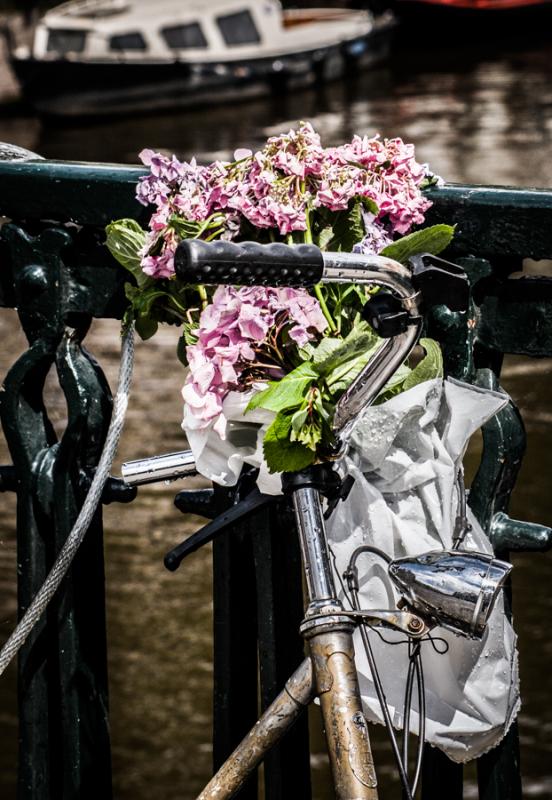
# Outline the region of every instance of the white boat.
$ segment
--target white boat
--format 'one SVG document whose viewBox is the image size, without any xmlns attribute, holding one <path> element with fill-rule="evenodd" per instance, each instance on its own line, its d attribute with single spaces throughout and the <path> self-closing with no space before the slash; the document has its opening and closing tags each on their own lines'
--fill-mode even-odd
<svg viewBox="0 0 552 800">
<path fill-rule="evenodd" d="M 376 19 L 370 12 L 332 8 L 283 10 L 278 0 L 93 0 L 71 0 L 47 12 L 37 24 L 31 45 L 12 48 L 11 63 L 27 100 L 38 110 L 47 115 L 70 116 L 105 115 L 159 110 L 199 103 L 213 103 L 271 92 L 280 92 L 331 79 L 381 60 L 387 55 L 393 19 L 389 14 Z"/>
</svg>

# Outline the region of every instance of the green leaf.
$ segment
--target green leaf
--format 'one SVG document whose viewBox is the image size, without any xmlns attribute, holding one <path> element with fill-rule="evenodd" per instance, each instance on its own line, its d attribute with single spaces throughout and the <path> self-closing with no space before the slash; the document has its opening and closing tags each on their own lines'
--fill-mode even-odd
<svg viewBox="0 0 552 800">
<path fill-rule="evenodd" d="M 146 340 L 152 337 L 158 331 L 158 323 L 146 315 L 141 314 L 136 317 L 135 324 L 135 328 L 142 340 Z"/>
<path fill-rule="evenodd" d="M 406 391 L 422 382 L 443 376 L 443 360 L 441 348 L 435 340 L 428 338 L 421 338 L 420 345 L 425 349 L 426 353 L 424 357 L 410 373 L 406 378 L 403 384 L 402 390 Z"/>
<path fill-rule="evenodd" d="M 262 408 L 279 413 L 282 409 L 296 408 L 301 404 L 308 389 L 314 380 L 318 378 L 318 373 L 310 362 L 304 362 L 279 381 L 270 383 L 268 388 L 252 397 L 245 411 Z"/>
<path fill-rule="evenodd" d="M 293 472 L 303 469 L 313 463 L 315 459 L 315 453 L 299 442 L 291 442 L 290 437 L 292 426 L 292 413 L 280 411 L 266 432 L 263 444 L 263 450 L 268 469 L 270 473 Z"/>
<path fill-rule="evenodd" d="M 298 441 L 306 447 L 316 453 L 317 445 L 322 441 L 322 427 L 320 421 L 314 417 L 311 417 L 310 421 L 302 426 L 298 434 L 296 434 L 292 431 L 290 438 L 291 441 Z"/>
<path fill-rule="evenodd" d="M 365 210 L 371 213 L 376 217 L 379 213 L 379 208 L 377 204 L 373 199 L 366 197 L 361 197 L 360 201 Z"/>
<path fill-rule="evenodd" d="M 444 224 L 438 224 L 415 232 L 401 238 L 386 247 L 382 250 L 380 255 L 391 258 L 401 263 L 406 264 L 411 256 L 422 253 L 428 253 L 437 255 L 443 251 L 450 243 L 454 235 L 455 227 Z"/>
<path fill-rule="evenodd" d="M 134 219 L 121 219 L 106 225 L 106 245 L 113 256 L 120 264 L 133 274 L 140 287 L 150 279 L 142 270 L 139 252 L 146 244 L 146 233 Z"/>
<path fill-rule="evenodd" d="M 373 346 L 379 341 L 377 336 L 367 323 L 362 323 L 351 331 L 345 339 L 327 338 L 323 339 L 314 352 L 313 361 L 319 374 L 326 377 L 340 366 L 354 360 L 360 355 L 372 350 Z"/>
<path fill-rule="evenodd" d="M 328 244 L 328 250 L 335 251 L 351 252 L 355 244 L 363 239 L 365 235 L 365 231 L 364 222 L 362 216 L 363 202 L 360 200 L 355 200 L 350 209 L 339 212 L 332 212 L 333 226 L 333 237 Z"/>
<path fill-rule="evenodd" d="M 334 233 L 333 228 L 330 224 L 322 229 L 318 237 L 318 246 L 321 250 L 325 250 L 334 237 Z"/>
<path fill-rule="evenodd" d="M 373 403 L 377 405 L 385 402 L 395 396 L 404 391 L 404 383 L 406 379 L 411 373 L 411 369 L 406 364 L 402 364 L 384 386 Z"/>
<path fill-rule="evenodd" d="M 291 421 L 291 435 L 295 434 L 295 438 L 299 436 L 301 429 L 308 419 L 309 413 L 308 407 L 305 405 L 298 410 L 292 414 Z"/>
<path fill-rule="evenodd" d="M 187 346 L 195 345 L 197 343 L 198 339 L 197 333 L 193 332 L 198 330 L 198 323 L 184 322 L 182 328 L 182 338 Z"/>
<path fill-rule="evenodd" d="M 313 349 L 312 358 L 313 361 L 318 367 L 323 366 L 333 357 L 335 353 L 343 349 L 344 343 L 343 339 L 336 337 L 327 337 L 322 339 L 318 345 Z"/>
<path fill-rule="evenodd" d="M 169 226 L 175 230 L 181 238 L 185 239 L 190 238 L 195 238 L 200 235 L 202 228 L 202 223 L 194 221 L 187 220 L 173 213 L 170 217 L 168 222 Z"/>
<path fill-rule="evenodd" d="M 379 339 L 371 348 L 340 365 L 327 377 L 326 382 L 334 400 L 347 389 L 358 376 L 373 356 L 378 348 L 382 345 Z"/>
</svg>

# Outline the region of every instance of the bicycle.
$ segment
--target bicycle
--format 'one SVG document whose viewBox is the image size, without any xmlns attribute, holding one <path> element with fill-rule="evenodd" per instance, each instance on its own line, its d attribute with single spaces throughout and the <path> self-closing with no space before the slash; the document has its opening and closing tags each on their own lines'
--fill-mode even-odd
<svg viewBox="0 0 552 800">
<path fill-rule="evenodd" d="M 343 576 L 353 607 L 347 610 L 339 598 L 330 557 L 324 523 L 338 503 L 346 498 L 350 482 L 336 471 L 354 425 L 415 346 L 421 331 L 426 308 L 443 303 L 453 310 L 465 310 L 468 297 L 467 277 L 458 266 L 426 254 L 412 259 L 412 270 L 387 258 L 344 253 L 322 253 L 312 245 L 206 243 L 190 239 L 178 246 L 176 271 L 186 283 L 312 286 L 319 282 L 353 282 L 382 288 L 365 306 L 366 318 L 384 342 L 338 402 L 332 427 L 337 445 L 326 461 L 297 472 L 282 474 L 282 491 L 292 501 L 299 537 L 306 585 L 305 616 L 300 628 L 309 653 L 273 702 L 201 793 L 197 800 L 229 800 L 315 697 L 319 699 L 337 800 L 378 800 L 377 779 L 355 665 L 353 631 L 358 624 L 401 780 L 405 800 L 414 798 L 420 776 L 424 733 L 424 686 L 420 644 L 438 624 L 464 636 L 481 637 L 494 603 L 512 567 L 486 554 L 460 551 L 467 527 L 465 507 L 461 501 L 453 549 L 393 560 L 369 544 L 356 549 Z M 367 627 L 396 630 L 408 638 L 411 657 L 406 681 L 403 748 L 401 753 L 367 634 Z M 385 560 L 388 574 L 402 598 L 396 609 L 362 610 L 358 603 L 358 560 L 365 552 Z M 274 499 L 254 488 L 245 498 L 166 555 L 165 565 L 174 571 L 189 554 Z M 195 463 L 190 450 L 124 463 L 122 473 L 126 483 L 137 485 L 195 474 Z M 420 715 L 418 751 L 413 779 L 408 776 L 408 730 L 414 683 L 417 687 Z"/>
</svg>

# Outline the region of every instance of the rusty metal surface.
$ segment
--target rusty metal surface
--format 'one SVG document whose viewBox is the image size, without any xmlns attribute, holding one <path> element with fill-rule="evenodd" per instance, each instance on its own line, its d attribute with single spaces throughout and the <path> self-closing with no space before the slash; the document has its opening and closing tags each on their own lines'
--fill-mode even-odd
<svg viewBox="0 0 552 800">
<path fill-rule="evenodd" d="M 378 800 L 376 774 L 371 749 L 367 723 L 363 713 L 354 658 L 354 650 L 351 630 L 316 634 L 309 639 L 309 646 L 313 662 L 317 692 L 319 696 L 336 795 L 337 800 Z"/>
<path fill-rule="evenodd" d="M 247 778 L 272 747 L 279 742 L 313 698 L 314 688 L 312 661 L 307 657 L 286 684 L 284 688 L 206 787 L 199 796 L 197 800 L 230 800 L 241 787 Z"/>
</svg>

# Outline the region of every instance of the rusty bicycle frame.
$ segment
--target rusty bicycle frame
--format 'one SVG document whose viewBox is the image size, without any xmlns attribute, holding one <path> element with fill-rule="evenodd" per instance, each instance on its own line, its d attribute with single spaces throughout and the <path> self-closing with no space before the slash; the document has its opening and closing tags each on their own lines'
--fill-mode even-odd
<svg viewBox="0 0 552 800">
<path fill-rule="evenodd" d="M 407 610 L 358 612 L 345 611 L 336 589 L 326 537 L 321 497 L 326 465 L 320 464 L 296 473 L 284 473 L 282 481 L 284 493 L 291 495 L 299 535 L 306 586 L 306 612 L 301 627 L 308 655 L 272 703 L 199 795 L 197 800 L 230 800 L 272 747 L 278 743 L 302 712 L 315 698 L 319 698 L 336 796 L 337 800 L 378 800 L 377 782 L 367 723 L 363 711 L 354 656 L 353 631 L 359 623 L 375 626 L 383 625 L 401 631 L 416 640 L 427 634 L 428 626 L 421 618 Z M 413 289 L 410 270 L 399 263 L 383 257 L 325 253 L 323 282 L 351 282 L 384 287 L 399 301 L 402 312 L 408 314 L 408 325 L 399 333 L 385 340 L 374 356 L 338 402 L 334 419 L 334 432 L 340 456 L 345 451 L 349 433 L 362 412 L 374 399 L 417 342 L 421 330 L 420 293 Z M 194 469 L 193 459 L 188 452 L 128 463 L 122 467 L 126 482 L 143 483 L 190 474 Z"/>
</svg>

